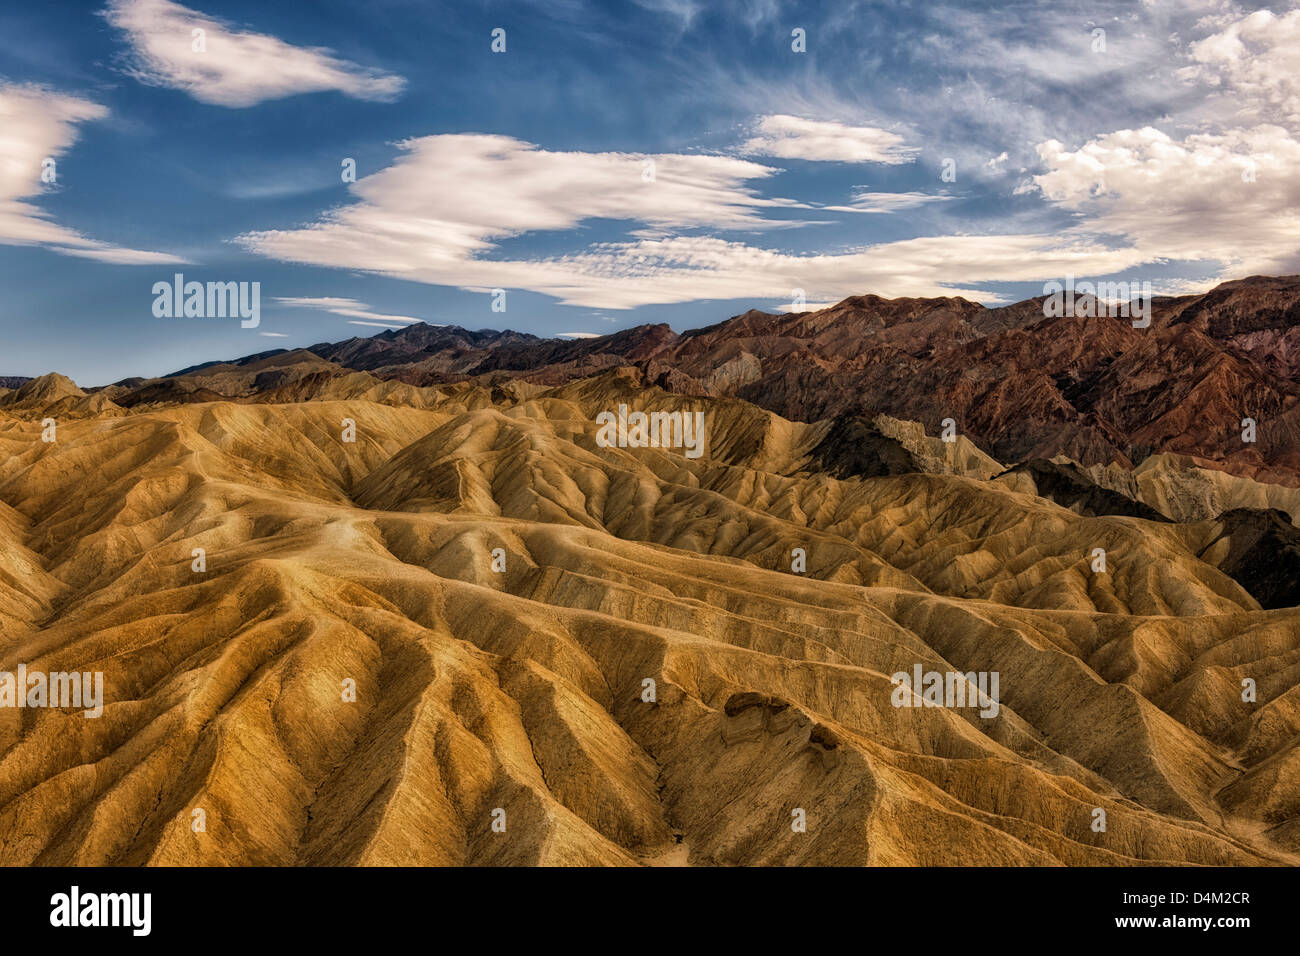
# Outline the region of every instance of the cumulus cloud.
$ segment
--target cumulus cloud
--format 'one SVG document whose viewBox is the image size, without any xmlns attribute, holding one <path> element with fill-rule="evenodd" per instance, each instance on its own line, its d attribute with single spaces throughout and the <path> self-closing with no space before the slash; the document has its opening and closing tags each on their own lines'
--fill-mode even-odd
<svg viewBox="0 0 1300 956">
<path fill-rule="evenodd" d="M 1179 73 L 1227 92 L 1240 113 L 1260 119 L 1288 123 L 1293 126 L 1300 122 L 1300 65 L 1296 59 L 1300 46 L 1300 8 L 1278 16 L 1267 10 L 1255 12 L 1192 44 L 1190 50 L 1194 64 Z"/>
<path fill-rule="evenodd" d="M 1300 9 L 1278 16 L 1266 11 L 1217 17 L 1201 26 L 1216 31 L 1188 45 L 1190 65 L 1177 72 L 1184 84 L 1215 91 L 1214 96 L 1180 118 L 1196 131 L 1171 133 L 1151 126 L 1100 133 L 1073 150 L 1052 138 L 1036 147 L 1046 171 L 1032 179 L 1048 200 L 1081 215 L 1077 230 L 1118 235 L 1154 258 L 1219 262 L 1219 280 L 1253 274 L 1300 272 L 1300 181 L 1294 172 L 1300 162 L 1300 65 L 1295 52 L 1300 46 Z"/>
<path fill-rule="evenodd" d="M 1300 271 L 1300 180 L 1293 173 L 1300 161 L 1300 143 L 1280 126 L 1264 125 L 1258 127 L 1192 135 L 1180 140 L 1153 128 L 1115 131 L 1093 139 L 1075 151 L 1054 140 L 1042 144 L 1038 150 L 1049 171 L 1034 179 L 1047 198 L 1084 215 L 1080 228 L 1121 235 L 1156 258 L 1220 261 L 1225 267 L 1224 277 Z"/>
<path fill-rule="evenodd" d="M 357 99 L 383 101 L 395 99 L 405 86 L 404 78 L 368 69 L 335 56 L 329 49 L 297 47 L 270 35 L 250 32 L 168 0 L 111 0 L 103 14 L 110 24 L 125 33 L 132 49 L 128 72 L 144 83 L 182 90 L 203 103 L 233 108 L 248 107 L 265 101 L 308 92 L 338 91 Z M 203 51 L 194 50 L 194 30 L 203 30 Z"/>
<path fill-rule="evenodd" d="M 60 253 L 118 264 L 145 264 L 178 263 L 183 260 L 161 253 L 135 250 L 92 239 L 58 223 L 29 200 L 56 186 L 59 180 L 57 160 L 76 140 L 78 124 L 105 118 L 109 111 L 99 104 L 39 87 L 0 84 L 0 245 L 45 245 Z M 42 178 L 46 159 L 54 160 L 54 184 L 47 184 Z"/>
<path fill-rule="evenodd" d="M 903 136 L 880 128 L 851 126 L 837 122 L 809 120 L 794 116 L 778 114 L 761 117 L 755 125 L 754 135 L 739 147 L 742 154 L 781 158 L 850 163 L 875 163 L 896 165 L 914 162 L 919 149 L 905 146 Z"/>
<path fill-rule="evenodd" d="M 352 319 L 349 324 L 401 328 L 424 320 L 412 317 L 374 312 L 370 306 L 355 299 L 338 297 L 277 297 L 275 302 L 292 307 L 314 309 Z"/>
</svg>

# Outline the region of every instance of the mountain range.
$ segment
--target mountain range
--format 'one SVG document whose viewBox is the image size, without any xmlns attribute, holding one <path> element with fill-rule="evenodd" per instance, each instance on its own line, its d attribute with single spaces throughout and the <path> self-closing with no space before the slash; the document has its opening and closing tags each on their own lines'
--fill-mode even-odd
<svg viewBox="0 0 1300 956">
<path fill-rule="evenodd" d="M 1295 438 L 1300 277 L 1255 277 L 1196 296 L 1156 299 L 1149 329 L 1110 317 L 1045 317 L 1041 299 L 993 309 L 959 299 L 852 298 L 824 310 L 778 315 L 754 311 L 681 335 L 660 324 L 574 342 L 425 325 L 299 350 L 278 350 L 89 390 L 54 372 L 0 390 L 0 670 L 103 673 L 103 716 L 70 708 L 0 708 L 0 864 L 1294 865 L 1300 857 L 1300 446 Z M 701 418 L 706 453 L 603 439 L 599 419 L 618 410 Z M 910 673 L 996 677 L 995 708 L 900 693 Z M 1242 441 L 1243 417 L 1256 420 L 1257 442 Z"/>
<path fill-rule="evenodd" d="M 1004 461 L 1064 455 L 1084 465 L 1135 465 L 1156 452 L 1190 456 L 1230 473 L 1294 487 L 1300 482 L 1300 277 L 1256 277 L 1225 283 L 1201 295 L 1154 298 L 1151 327 L 1135 329 L 1128 319 L 1102 315 L 1045 317 L 1042 297 L 994 309 L 958 298 L 890 300 L 859 295 L 822 310 L 776 315 L 753 310 L 709 327 L 678 334 L 665 325 L 644 325 L 597 338 L 563 341 L 508 331 L 476 331 L 424 324 L 294 351 L 277 350 L 189 368 L 155 380 L 130 379 L 108 388 L 109 397 L 126 408 L 151 401 L 246 397 L 310 379 L 317 387 L 352 370 L 416 386 L 471 380 L 560 384 L 614 367 L 634 365 L 655 385 L 680 394 L 741 398 L 793 420 L 809 422 L 845 414 L 886 415 L 919 422 L 936 433 L 947 419 L 989 455 Z M 1255 421 L 1255 441 L 1243 441 L 1244 419 Z"/>
</svg>

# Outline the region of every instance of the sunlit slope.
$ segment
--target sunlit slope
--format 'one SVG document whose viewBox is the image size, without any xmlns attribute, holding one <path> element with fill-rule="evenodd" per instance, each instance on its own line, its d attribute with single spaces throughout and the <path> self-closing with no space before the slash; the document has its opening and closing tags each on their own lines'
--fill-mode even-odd
<svg viewBox="0 0 1300 956">
<path fill-rule="evenodd" d="M 107 703 L 100 719 L 72 710 L 0 709 L 0 862 L 8 864 L 624 864 L 684 859 L 696 864 L 961 864 L 1290 863 L 1299 847 L 1300 610 L 1264 611 L 1234 580 L 1196 557 L 1185 527 L 1117 516 L 1087 517 L 993 480 L 990 458 L 885 424 L 925 472 L 830 478 L 818 453 L 832 423 L 793 423 L 740 401 L 672 396 L 613 373 L 553 390 L 403 389 L 368 395 L 361 379 L 295 404 L 200 403 L 119 409 L 60 420 L 56 442 L 42 442 L 39 411 L 0 418 L 0 669 L 104 671 Z M 709 439 L 698 460 L 675 449 L 600 447 L 594 417 L 622 402 L 643 410 L 703 411 Z M 1001 709 L 993 718 L 972 709 L 894 707 L 891 673 L 922 669 L 999 672 Z M 1257 682 L 1257 702 L 1241 701 L 1241 679 Z M 1096 548 L 1106 550 L 1106 573 L 1091 570 Z"/>
</svg>

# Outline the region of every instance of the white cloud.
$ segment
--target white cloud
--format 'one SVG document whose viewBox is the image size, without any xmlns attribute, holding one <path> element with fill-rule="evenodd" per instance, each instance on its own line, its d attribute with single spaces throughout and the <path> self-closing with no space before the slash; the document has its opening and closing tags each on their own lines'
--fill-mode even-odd
<svg viewBox="0 0 1300 956">
<path fill-rule="evenodd" d="M 689 28 L 701 9 L 700 4 L 694 0 L 633 0 L 639 7 L 677 19 L 683 28 Z"/>
<path fill-rule="evenodd" d="M 1224 281 L 1218 275 L 1198 278 L 1171 278 L 1152 281 L 1152 292 L 1154 296 L 1179 296 L 1198 295 L 1210 291 Z"/>
<path fill-rule="evenodd" d="M 837 301 L 830 301 L 817 303 L 807 302 L 800 303 L 792 301 L 779 304 L 773 307 L 777 313 L 797 313 L 818 311 L 836 305 Z"/>
<path fill-rule="evenodd" d="M 1264 125 L 1252 128 L 1193 134 L 1180 141 L 1154 128 L 1120 130 L 1097 137 L 1072 152 L 1055 140 L 1039 145 L 1039 152 L 1049 171 L 1034 179 L 1048 199 L 1084 215 L 1080 228 L 1123 236 L 1154 258 L 1218 261 L 1224 265 L 1224 278 L 1260 273 L 1300 272 L 1300 179 L 1294 173 L 1300 166 L 1300 142 L 1279 126 Z"/>
<path fill-rule="evenodd" d="M 872 192 L 865 189 L 855 192 L 849 204 L 818 207 L 830 211 L 882 214 L 893 213 L 931 203 L 952 200 L 953 196 L 915 192 L 900 193 Z"/>
<path fill-rule="evenodd" d="M 647 243 L 680 229 L 753 230 L 785 224 L 763 217 L 764 210 L 799 206 L 789 200 L 762 198 L 745 182 L 774 175 L 773 168 L 732 157 L 670 154 L 648 157 L 619 153 L 552 152 L 508 137 L 484 135 L 440 135 L 406 141 L 394 165 L 358 181 L 351 189 L 360 202 L 326 212 L 318 222 L 297 230 L 254 232 L 238 238 L 246 248 L 282 260 L 363 270 L 425 282 L 481 290 L 496 288 L 556 289 L 559 295 L 594 282 L 604 288 L 622 281 L 616 272 L 586 277 L 585 268 L 606 269 L 589 258 L 522 261 L 483 258 L 504 240 L 527 232 L 568 230 L 591 218 L 630 221 L 652 227 Z M 591 303 L 603 309 L 607 296 Z"/>
<path fill-rule="evenodd" d="M 283 333 L 271 332 L 264 331 L 259 333 L 260 336 L 278 338 L 288 337 L 287 333 Z"/>
<path fill-rule="evenodd" d="M 586 332 L 566 332 L 562 333 L 558 333 L 556 337 L 571 339 L 592 339 L 601 337 L 600 333 Z"/>
<path fill-rule="evenodd" d="M 61 182 L 57 160 L 77 139 L 77 124 L 106 118 L 108 110 L 99 104 L 39 87 L 0 84 L 0 245 L 44 245 L 60 253 L 118 264 L 158 264 L 183 262 L 179 258 L 165 254 L 125 248 L 87 237 L 53 221 L 50 215 L 28 201 Z M 41 179 L 46 159 L 54 160 L 54 184 L 47 184 Z"/>
<path fill-rule="evenodd" d="M 405 86 L 404 78 L 368 69 L 334 56 L 329 49 L 296 47 L 273 36 L 246 31 L 168 0 L 112 0 L 103 13 L 109 23 L 126 34 L 132 48 L 129 72 L 142 82 L 182 90 L 203 103 L 234 108 L 252 106 L 261 102 L 309 92 L 338 91 L 356 99 L 389 101 L 397 97 Z M 203 52 L 194 51 L 193 31 L 203 29 Z"/>
<path fill-rule="evenodd" d="M 1221 264 L 1220 279 L 1259 273 L 1300 272 L 1300 156 L 1300 60 L 1300 9 L 1278 16 L 1267 11 L 1216 17 L 1197 26 L 1216 31 L 1188 46 L 1191 65 L 1176 72 L 1183 82 L 1214 93 L 1180 118 L 1196 131 L 1178 136 L 1155 128 L 1123 129 L 1095 136 L 1074 150 L 1055 140 L 1043 141 L 1037 149 L 1047 171 L 1033 179 L 1048 199 L 1081 215 L 1080 228 L 1119 235 L 1156 257 L 1187 260 L 1209 260 Z"/>
<path fill-rule="evenodd" d="M 807 298 L 835 301 L 868 289 L 887 296 L 932 296 L 961 295 L 986 302 L 998 299 L 971 283 L 1043 280 L 1068 273 L 1105 275 L 1126 269 L 1142 260 L 1132 249 L 1111 248 L 1079 238 L 1067 240 L 1045 235 L 927 237 L 873 245 L 849 252 L 796 255 L 710 237 L 682 237 L 598 246 L 582 254 L 536 263 L 522 263 L 519 278 L 535 280 L 533 288 L 559 296 L 567 304 L 625 308 L 654 303 L 673 303 L 704 299 L 749 299 L 790 294 L 793 289 L 803 289 Z"/>
<path fill-rule="evenodd" d="M 366 304 L 352 298 L 326 297 L 276 297 L 275 302 L 292 307 L 314 309 L 345 317 L 367 321 L 354 321 L 349 324 L 363 324 L 368 325 L 381 324 L 394 327 L 400 327 L 425 321 L 418 318 L 380 313 L 375 312 Z"/>
<path fill-rule="evenodd" d="M 589 308 L 616 309 L 699 300 L 788 296 L 802 288 L 809 299 L 834 300 L 869 289 L 885 295 L 964 295 L 990 302 L 995 298 L 971 284 L 1000 281 L 1040 281 L 1066 273 L 1109 274 L 1139 261 L 1132 250 L 1116 249 L 1078 237 L 1066 240 L 1050 235 L 934 237 L 887 243 L 836 253 L 796 255 L 706 235 L 633 235 L 629 241 L 595 244 L 565 255 L 522 259 L 503 254 L 502 242 L 530 231 L 568 231 L 589 219 L 619 219 L 650 224 L 659 229 L 738 229 L 780 225 L 761 216 L 764 208 L 799 206 L 791 201 L 763 199 L 743 184 L 772 174 L 772 168 L 724 156 L 655 156 L 656 179 L 644 182 L 642 158 L 628 154 L 552 153 L 504 136 L 448 135 L 409 141 L 393 166 L 358 181 L 353 188 L 360 202 L 324 213 L 320 220 L 297 230 L 255 232 L 238 238 L 246 248 L 279 260 L 381 273 L 414 281 L 485 291 L 495 288 L 532 290 Z M 323 299 L 330 310 L 365 311 L 364 305 Z"/>
<path fill-rule="evenodd" d="M 495 288 L 499 264 L 470 258 L 493 249 L 498 241 L 527 232 L 564 230 L 590 219 L 632 220 L 663 230 L 700 227 L 737 230 L 780 225 L 779 221 L 764 219 L 759 210 L 798 206 L 789 200 L 763 199 L 743 183 L 775 174 L 776 169 L 731 157 L 680 155 L 645 157 L 625 153 L 550 152 L 510 137 L 472 134 L 429 136 L 400 143 L 404 151 L 390 167 L 360 180 L 351 187 L 360 202 L 327 212 L 320 221 L 300 230 L 256 232 L 239 237 L 246 247 L 277 258 L 316 264 L 335 265 L 471 288 Z"/>
<path fill-rule="evenodd" d="M 1266 121 L 1300 123 L 1300 24 L 1299 9 L 1277 16 L 1267 10 L 1261 10 L 1229 24 L 1222 30 L 1192 44 L 1190 50 L 1194 64 L 1179 73 L 1186 78 L 1193 78 L 1224 91 L 1239 115 Z"/>
<path fill-rule="evenodd" d="M 778 114 L 761 117 L 755 126 L 754 135 L 740 146 L 739 151 L 744 154 L 782 158 L 849 163 L 876 163 L 896 165 L 914 162 L 919 149 L 905 146 L 903 137 L 893 132 L 873 127 L 856 127 L 837 122 L 807 120 L 795 116 Z"/>
</svg>

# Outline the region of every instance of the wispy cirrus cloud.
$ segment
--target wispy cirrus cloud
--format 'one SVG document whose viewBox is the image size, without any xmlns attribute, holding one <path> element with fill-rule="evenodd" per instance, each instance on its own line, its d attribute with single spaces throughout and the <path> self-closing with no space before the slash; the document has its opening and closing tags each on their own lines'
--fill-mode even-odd
<svg viewBox="0 0 1300 956">
<path fill-rule="evenodd" d="M 313 309 L 352 319 L 349 324 L 400 328 L 425 321 L 419 318 L 375 312 L 367 304 L 351 298 L 335 297 L 278 297 L 274 300 L 281 305 L 299 308 Z"/>
<path fill-rule="evenodd" d="M 755 125 L 752 136 L 738 147 L 741 154 L 828 162 L 902 164 L 914 162 L 919 149 L 905 145 L 904 137 L 894 132 L 874 127 L 851 126 L 839 122 L 811 120 L 789 115 L 762 116 Z"/>
<path fill-rule="evenodd" d="M 638 6 L 674 18 L 680 22 L 683 27 L 689 28 L 696 18 L 702 11 L 702 4 L 696 0 L 633 0 Z"/>
<path fill-rule="evenodd" d="M 124 33 L 132 48 L 127 72 L 144 83 L 182 90 L 201 102 L 231 108 L 251 107 L 261 102 L 309 92 L 336 91 L 360 100 L 392 101 L 402 92 L 406 82 L 402 77 L 370 69 L 340 58 L 327 49 L 295 46 L 271 35 L 247 31 L 169 0 L 112 0 L 102 13 L 111 25 Z M 195 31 L 202 31 L 202 49 L 196 49 Z"/>
<path fill-rule="evenodd" d="M 831 205 L 819 207 L 828 211 L 879 214 L 891 214 L 904 210 L 916 208 L 931 203 L 949 201 L 955 197 L 949 195 L 917 192 L 896 193 L 873 191 L 864 188 L 855 190 L 848 205 Z"/>
<path fill-rule="evenodd" d="M 184 261 L 168 254 L 126 248 L 84 236 L 75 230 L 59 224 L 30 200 L 58 184 L 57 159 L 76 142 L 78 124 L 106 118 L 109 111 L 100 104 L 37 86 L 0 84 L 0 244 L 45 246 L 63 254 L 126 265 L 177 263 Z M 42 178 L 46 160 L 54 160 L 53 183 L 46 183 Z"/>
</svg>

